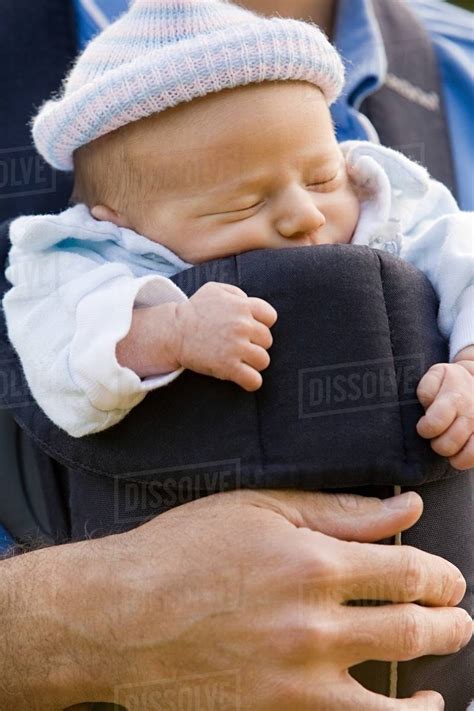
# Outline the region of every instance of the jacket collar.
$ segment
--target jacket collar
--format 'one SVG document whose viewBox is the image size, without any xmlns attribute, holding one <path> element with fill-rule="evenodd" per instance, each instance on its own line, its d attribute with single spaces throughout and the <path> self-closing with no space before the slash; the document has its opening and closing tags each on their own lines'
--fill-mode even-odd
<svg viewBox="0 0 474 711">
<path fill-rule="evenodd" d="M 365 98 L 380 88 L 384 83 L 387 70 L 387 59 L 380 29 L 375 14 L 373 6 L 373 0 L 339 0 L 337 17 L 334 36 L 334 42 L 344 61 L 346 69 L 346 85 L 339 101 L 358 109 Z"/>
</svg>

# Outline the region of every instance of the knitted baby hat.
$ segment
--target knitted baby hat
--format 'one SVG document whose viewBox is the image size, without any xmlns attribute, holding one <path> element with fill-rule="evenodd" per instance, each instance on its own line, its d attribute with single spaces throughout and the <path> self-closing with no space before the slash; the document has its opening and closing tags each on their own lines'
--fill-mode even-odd
<svg viewBox="0 0 474 711">
<path fill-rule="evenodd" d="M 61 94 L 44 104 L 33 122 L 33 135 L 36 148 L 46 161 L 58 170 L 73 170 L 73 150 L 124 125 L 207 94 L 252 83 L 281 80 L 304 80 L 319 86 L 329 105 L 336 99 L 343 86 L 343 67 L 339 55 L 316 25 L 300 21 L 278 17 L 267 18 L 253 13 L 226 0 L 135 0 L 127 12 L 89 43 L 66 78 Z"/>
</svg>

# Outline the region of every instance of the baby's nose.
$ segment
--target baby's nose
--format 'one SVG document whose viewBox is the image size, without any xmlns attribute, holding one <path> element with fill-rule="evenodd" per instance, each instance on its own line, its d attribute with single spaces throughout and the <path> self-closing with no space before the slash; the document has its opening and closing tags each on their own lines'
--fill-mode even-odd
<svg viewBox="0 0 474 711">
<path fill-rule="evenodd" d="M 324 215 L 316 205 L 312 196 L 305 194 L 302 198 L 295 200 L 284 209 L 277 222 L 277 229 L 281 236 L 294 241 L 300 241 L 307 238 L 308 244 L 315 243 L 318 230 L 325 225 L 326 219 Z"/>
</svg>

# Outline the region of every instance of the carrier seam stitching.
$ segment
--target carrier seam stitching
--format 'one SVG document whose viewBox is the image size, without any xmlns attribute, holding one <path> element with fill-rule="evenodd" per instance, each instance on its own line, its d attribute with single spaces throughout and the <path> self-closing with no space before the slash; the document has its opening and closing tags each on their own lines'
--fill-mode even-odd
<svg viewBox="0 0 474 711">
<path fill-rule="evenodd" d="M 263 473 L 263 463 L 266 458 L 264 452 L 263 440 L 260 416 L 259 396 L 258 391 L 253 394 L 253 399 L 255 404 L 257 435 L 259 450 L 259 459 L 260 473 Z M 242 288 L 242 277 L 240 267 L 240 258 L 238 254 L 234 257 L 235 258 L 237 277 L 239 288 Z"/>
<path fill-rule="evenodd" d="M 393 332 L 392 323 L 387 305 L 386 297 L 383 278 L 384 268 L 383 261 L 375 249 L 374 251 L 379 262 L 380 268 L 379 272 L 381 288 L 383 296 L 383 300 L 389 333 L 392 359 L 392 365 L 395 372 Z M 399 427 L 401 435 L 401 447 L 403 454 L 403 462 L 405 466 L 408 460 L 407 451 L 401 406 L 400 401 L 400 389 L 396 378 L 395 380 L 397 388 L 398 410 L 398 415 Z"/>
<path fill-rule="evenodd" d="M 393 367 L 395 371 L 393 334 L 393 326 L 387 304 L 383 278 L 384 270 L 384 265 L 380 254 L 376 252 L 376 256 L 379 262 L 379 268 L 380 280 L 385 310 L 389 332 L 392 356 Z M 398 661 L 394 661 L 390 663 L 389 678 L 389 698 L 397 698 L 398 686 Z M 407 461 L 407 450 L 401 408 L 399 387 L 397 382 L 398 410 L 401 436 L 401 440 L 404 464 L 406 465 Z M 401 545 L 401 531 L 395 535 L 395 537 L 393 545 Z M 399 495 L 401 492 L 401 487 L 398 485 L 394 485 L 394 495 Z"/>
</svg>

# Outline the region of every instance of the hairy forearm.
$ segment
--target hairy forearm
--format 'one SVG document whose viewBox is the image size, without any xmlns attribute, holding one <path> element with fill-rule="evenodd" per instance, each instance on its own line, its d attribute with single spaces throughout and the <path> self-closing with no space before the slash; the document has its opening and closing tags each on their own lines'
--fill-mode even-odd
<svg viewBox="0 0 474 711">
<path fill-rule="evenodd" d="M 2 561 L 0 565 L 0 604 L 2 623 L 2 632 L 0 638 L 0 708 L 5 709 L 50 709 L 61 708 L 60 690 L 61 682 L 57 680 L 59 655 L 63 648 L 63 641 L 58 637 L 56 627 L 56 605 L 54 585 L 57 579 L 54 569 L 54 560 L 47 549 Z"/>
<path fill-rule="evenodd" d="M 98 679 L 107 677 L 107 656 L 95 653 L 94 642 L 89 630 L 94 624 L 94 608 L 97 608 L 98 593 L 103 589 L 104 563 L 91 566 L 88 561 L 93 560 L 96 541 L 39 550 L 0 562 L 0 599 L 1 621 L 0 646 L 0 708 L 4 711 L 55 711 L 91 698 L 105 698 Z M 101 667 L 105 667 L 103 676 Z"/>
</svg>

